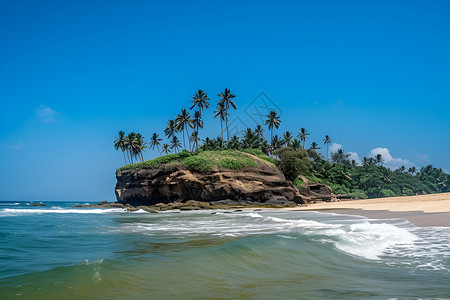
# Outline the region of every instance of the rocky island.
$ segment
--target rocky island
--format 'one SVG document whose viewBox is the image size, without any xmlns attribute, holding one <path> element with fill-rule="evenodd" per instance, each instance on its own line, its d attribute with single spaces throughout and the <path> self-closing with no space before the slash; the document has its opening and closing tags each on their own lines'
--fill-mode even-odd
<svg viewBox="0 0 450 300">
<path fill-rule="evenodd" d="M 204 151 L 194 154 L 185 151 L 178 154 L 173 154 L 142 163 L 126 166 L 118 170 L 116 174 L 117 182 L 115 190 L 117 201 L 122 204 L 129 204 L 133 206 L 147 206 L 159 204 L 178 203 L 184 203 L 193 200 L 199 202 L 207 202 L 213 205 L 234 205 L 245 204 L 255 206 L 293 206 L 306 203 L 305 196 L 302 196 L 296 186 L 287 179 L 271 159 L 258 151 L 237 151 L 226 150 L 222 151 Z"/>
</svg>

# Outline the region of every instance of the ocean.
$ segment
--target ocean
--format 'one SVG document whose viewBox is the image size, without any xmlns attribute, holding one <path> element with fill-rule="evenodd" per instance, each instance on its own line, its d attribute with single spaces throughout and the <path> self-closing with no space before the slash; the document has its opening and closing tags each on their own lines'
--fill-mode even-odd
<svg viewBox="0 0 450 300">
<path fill-rule="evenodd" d="M 341 299 L 355 298 L 366 299 L 441 299 L 450 298 L 450 227 L 416 227 L 402 219 L 372 220 L 361 217 L 326 213 L 273 210 L 215 211 L 173 211 L 160 213 L 126 212 L 121 209 L 73 208 L 72 202 L 44 202 L 47 207 L 33 207 L 30 202 L 0 202 L 0 299 L 320 299 L 324 298 Z"/>
</svg>

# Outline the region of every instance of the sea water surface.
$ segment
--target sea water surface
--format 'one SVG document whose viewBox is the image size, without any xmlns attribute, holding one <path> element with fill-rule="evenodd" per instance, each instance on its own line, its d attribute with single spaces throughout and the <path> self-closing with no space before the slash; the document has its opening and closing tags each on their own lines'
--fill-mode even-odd
<svg viewBox="0 0 450 300">
<path fill-rule="evenodd" d="M 415 227 L 403 219 L 371 220 L 362 217 L 313 212 L 299 212 L 275 210 L 211 211 L 166 212 L 162 213 L 126 212 L 121 209 L 103 209 L 73 208 L 72 205 L 84 203 L 46 202 L 47 207 L 34 207 L 28 202 L 0 202 L 0 299 L 286 299 L 316 299 L 321 298 L 402 299 L 407 298 L 440 299 L 450 298 L 450 228 L 438 227 Z"/>
</svg>

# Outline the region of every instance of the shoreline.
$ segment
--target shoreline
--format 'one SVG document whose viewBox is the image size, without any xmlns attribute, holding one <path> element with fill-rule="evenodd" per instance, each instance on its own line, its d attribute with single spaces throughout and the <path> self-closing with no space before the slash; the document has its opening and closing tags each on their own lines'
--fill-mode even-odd
<svg viewBox="0 0 450 300">
<path fill-rule="evenodd" d="M 353 200 L 337 202 L 316 203 L 310 204 L 305 207 L 285 208 L 285 210 L 292 211 L 306 211 L 329 212 L 338 214 L 357 215 L 363 216 L 372 219 L 390 219 L 397 218 L 404 219 L 416 226 L 423 227 L 429 226 L 450 227 L 450 193 L 435 194 L 384 198 L 380 198 L 361 200 Z"/>
</svg>

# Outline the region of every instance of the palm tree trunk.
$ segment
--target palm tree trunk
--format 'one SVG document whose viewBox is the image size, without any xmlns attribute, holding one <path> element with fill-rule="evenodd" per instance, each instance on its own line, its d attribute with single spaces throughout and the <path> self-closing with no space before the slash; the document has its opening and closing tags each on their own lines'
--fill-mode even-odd
<svg viewBox="0 0 450 300">
<path fill-rule="evenodd" d="M 124 150 L 122 150 L 125 162 L 125 165 L 127 163 Z"/>
<path fill-rule="evenodd" d="M 228 124 L 228 115 L 226 118 L 226 122 L 227 136 L 227 142 L 229 139 Z"/>
<path fill-rule="evenodd" d="M 185 129 L 183 126 L 183 144 L 184 148 L 186 148 L 185 143 L 185 136 L 184 138 L 185 133 Z"/>
<path fill-rule="evenodd" d="M 221 126 L 221 135 L 223 141 L 223 131 L 222 120 L 220 120 Z"/>
<path fill-rule="evenodd" d="M 159 146 L 157 144 L 157 149 L 159 153 L 159 154 L 161 157 L 161 153 L 159 149 Z"/>
</svg>

